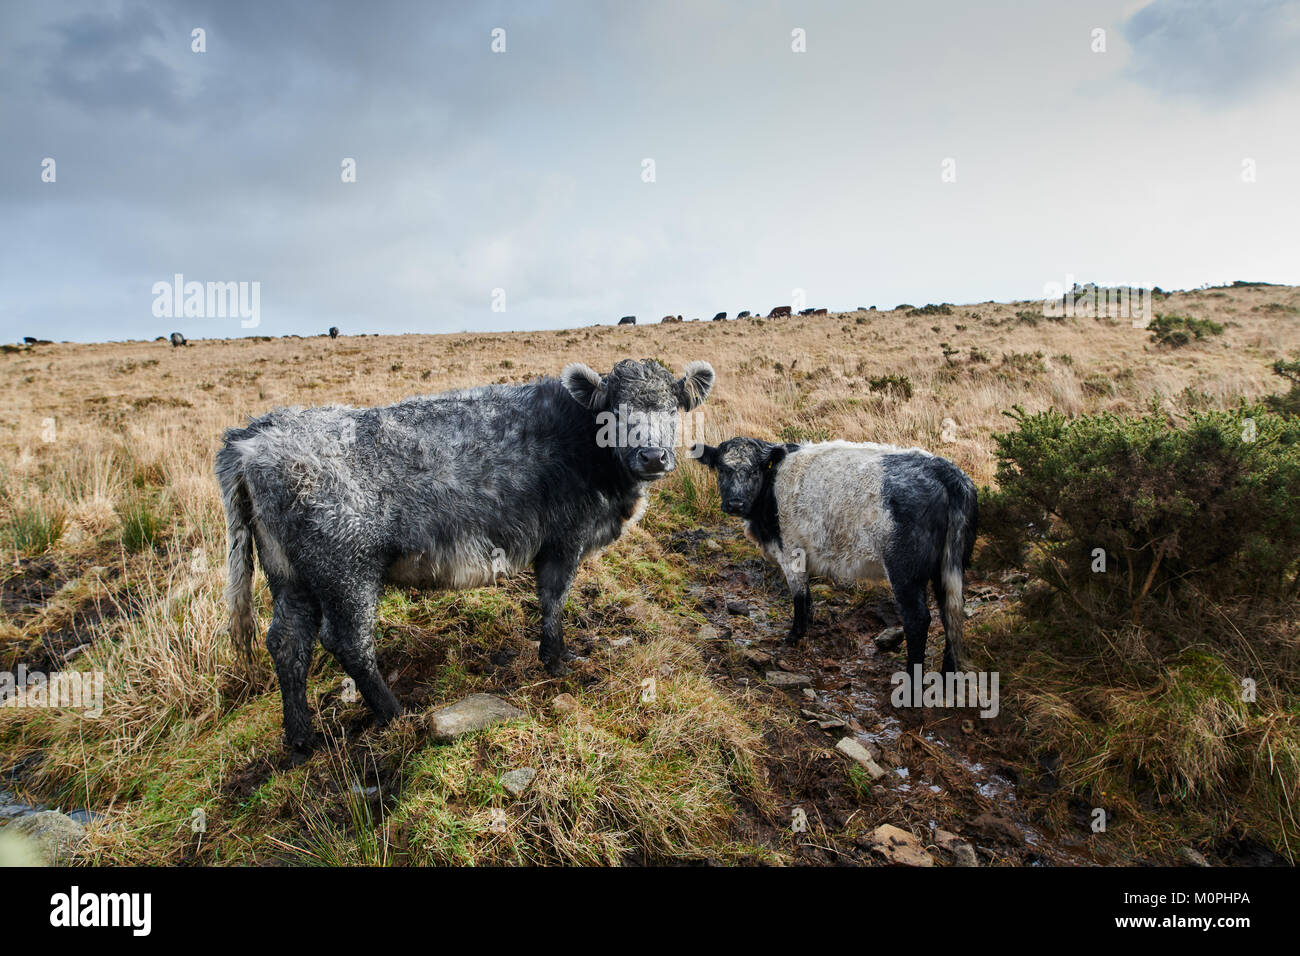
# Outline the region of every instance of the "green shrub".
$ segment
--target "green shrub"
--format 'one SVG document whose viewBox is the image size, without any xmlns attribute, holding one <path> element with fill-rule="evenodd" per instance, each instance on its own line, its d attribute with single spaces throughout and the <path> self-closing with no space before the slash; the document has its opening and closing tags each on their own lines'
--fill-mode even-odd
<svg viewBox="0 0 1300 956">
<path fill-rule="evenodd" d="M 1287 394 L 1269 396 L 1264 401 L 1275 412 L 1288 417 L 1300 417 L 1300 354 L 1290 360 L 1277 359 L 1272 368 L 1273 373 L 1287 380 L 1291 384 Z"/>
<path fill-rule="evenodd" d="M 870 378 L 867 383 L 871 391 L 894 395 L 910 401 L 914 393 L 913 384 L 908 376 L 896 374 L 889 374 Z"/>
<path fill-rule="evenodd" d="M 1151 332 L 1152 341 L 1159 345 L 1179 347 L 1189 344 L 1193 339 L 1200 340 L 1209 336 L 1222 334 L 1225 329 L 1222 325 L 1211 320 L 1179 315 L 1157 315 L 1150 323 L 1148 327 Z"/>
<path fill-rule="evenodd" d="M 1180 424 L 1155 411 L 1143 416 L 1096 415 L 1069 420 L 1055 410 L 1029 415 L 1018 408 L 1010 414 L 1018 428 L 995 437 L 998 446 L 997 491 L 983 490 L 982 523 L 997 556 L 1026 567 L 1106 629 L 1127 620 L 1137 624 L 1150 602 L 1169 602 L 1193 586 L 1209 597 L 1248 594 L 1282 594 L 1295 585 L 1293 577 L 1300 547 L 1300 422 L 1287 420 L 1262 407 L 1243 406 L 1235 410 L 1194 412 Z"/>
</svg>

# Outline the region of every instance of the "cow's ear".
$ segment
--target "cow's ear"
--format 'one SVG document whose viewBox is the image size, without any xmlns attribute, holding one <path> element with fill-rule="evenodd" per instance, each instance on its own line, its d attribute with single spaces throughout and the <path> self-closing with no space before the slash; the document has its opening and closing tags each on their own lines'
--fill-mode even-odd
<svg viewBox="0 0 1300 956">
<path fill-rule="evenodd" d="M 773 444 L 768 446 L 766 461 L 768 467 L 775 467 L 786 457 L 787 451 L 790 446 L 783 444 Z"/>
<path fill-rule="evenodd" d="M 691 447 L 691 455 L 697 459 L 703 465 L 711 469 L 715 469 L 718 462 L 718 450 L 715 446 L 710 446 L 704 443 L 697 443 Z"/>
<path fill-rule="evenodd" d="M 578 403 L 593 411 L 597 411 L 603 408 L 608 397 L 601 376 L 588 366 L 580 363 L 572 363 L 564 368 L 561 378 L 564 387 Z"/>
<path fill-rule="evenodd" d="M 712 367 L 707 361 L 694 361 L 687 364 L 684 370 L 684 376 L 675 383 L 674 387 L 679 406 L 686 411 L 690 411 L 703 403 L 713 386 L 716 376 Z"/>
</svg>

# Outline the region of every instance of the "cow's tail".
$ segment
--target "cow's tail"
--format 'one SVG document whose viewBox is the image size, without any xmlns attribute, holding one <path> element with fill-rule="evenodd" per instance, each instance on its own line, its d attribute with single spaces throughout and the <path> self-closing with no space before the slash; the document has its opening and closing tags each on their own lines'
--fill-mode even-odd
<svg viewBox="0 0 1300 956">
<path fill-rule="evenodd" d="M 964 585 L 963 574 L 970 562 L 977 530 L 978 518 L 978 496 L 974 485 L 970 478 L 954 465 L 946 463 L 949 467 L 942 469 L 941 478 L 947 490 L 947 527 L 939 572 L 936 578 L 936 599 L 942 604 L 946 636 L 957 670 L 964 670 L 965 664 L 963 629 L 965 616 L 963 591 Z"/>
<path fill-rule="evenodd" d="M 252 598 L 252 586 L 254 567 L 252 523 L 253 519 L 252 502 L 243 473 L 243 457 L 233 442 L 242 434 L 233 429 L 226 433 L 225 443 L 216 458 L 216 474 L 221 490 L 227 522 L 228 546 L 228 582 L 226 596 L 230 614 L 230 636 L 236 652 L 245 669 L 251 673 L 253 644 L 256 636 L 256 623 Z"/>
</svg>

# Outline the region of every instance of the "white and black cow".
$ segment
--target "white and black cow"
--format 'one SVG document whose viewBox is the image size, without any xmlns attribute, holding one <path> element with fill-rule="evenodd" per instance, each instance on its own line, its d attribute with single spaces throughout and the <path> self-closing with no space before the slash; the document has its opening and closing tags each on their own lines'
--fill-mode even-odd
<svg viewBox="0 0 1300 956">
<path fill-rule="evenodd" d="M 561 376 L 519 385 L 495 385 L 418 397 L 378 408 L 327 407 L 278 409 L 226 433 L 215 463 L 228 522 L 232 637 L 247 662 L 256 630 L 251 591 L 254 544 L 274 598 L 267 641 L 281 686 L 286 744 L 292 748 L 310 747 L 313 736 L 305 683 L 317 638 L 339 661 L 382 723 L 401 711 L 377 668 L 373 634 L 377 602 L 385 585 L 457 589 L 492 584 L 498 573 L 529 567 L 535 571 L 541 612 L 540 656 L 550 674 L 564 674 L 568 657 L 561 633 L 561 612 L 579 561 L 612 543 L 644 510 L 649 483 L 673 470 L 679 414 L 703 403 L 715 380 L 707 362 L 692 362 L 678 379 L 656 361 L 621 361 L 605 377 L 580 364 L 568 365 Z"/>
<path fill-rule="evenodd" d="M 950 672 L 962 669 L 963 579 L 977 531 L 977 495 L 972 481 L 952 462 L 924 451 L 879 444 L 837 441 L 807 444 L 778 444 L 739 436 L 714 447 L 705 445 L 694 448 L 702 463 L 716 471 L 723 511 L 744 518 L 747 535 L 782 569 L 794 601 L 794 620 L 787 641 L 798 642 L 807 630 L 811 599 L 809 576 L 824 576 L 843 584 L 884 579 L 890 584 L 902 619 L 908 650 L 908 672 L 923 662 L 930 617 L 926 594 L 927 583 L 932 584 L 946 634 L 943 669 Z"/>
</svg>

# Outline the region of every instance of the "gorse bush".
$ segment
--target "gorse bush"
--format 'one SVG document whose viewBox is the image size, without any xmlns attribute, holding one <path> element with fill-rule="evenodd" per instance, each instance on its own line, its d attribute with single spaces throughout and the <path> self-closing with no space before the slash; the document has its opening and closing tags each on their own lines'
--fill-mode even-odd
<svg viewBox="0 0 1300 956">
<path fill-rule="evenodd" d="M 1157 315 L 1149 324 L 1152 341 L 1159 345 L 1179 347 L 1189 344 L 1193 339 L 1199 340 L 1212 335 L 1222 335 L 1224 326 L 1211 320 L 1179 315 Z"/>
<path fill-rule="evenodd" d="M 1270 396 L 1265 400 L 1270 409 L 1285 416 L 1294 417 L 1300 416 L 1300 354 L 1289 360 L 1278 359 L 1272 367 L 1272 372 L 1291 383 L 1287 394 Z"/>
<path fill-rule="evenodd" d="M 1144 415 L 1101 414 L 1069 420 L 1054 410 L 1032 415 L 1016 408 L 1014 430 L 998 436 L 998 490 L 981 490 L 982 563 L 1024 566 L 1035 580 L 1024 593 L 1018 617 L 1008 617 L 990 643 L 1037 749 L 1059 755 L 1064 785 L 1096 806 L 1120 807 L 1137 819 L 1146 805 L 1171 807 L 1184 837 L 1167 828 L 1162 843 L 1244 828 L 1293 861 L 1300 830 L 1300 662 L 1295 654 L 1297 565 L 1300 548 L 1300 423 L 1259 406 L 1227 410 L 1194 410 L 1175 420 L 1155 409 Z"/>
<path fill-rule="evenodd" d="M 1019 407 L 1011 415 L 1019 427 L 996 437 L 998 447 L 997 492 L 985 490 L 981 520 L 994 551 L 1008 563 L 1028 567 L 1102 628 L 1140 622 L 1147 606 L 1173 601 L 1191 587 L 1208 596 L 1281 595 L 1294 589 L 1300 543 L 1300 422 L 1287 420 L 1262 407 L 1241 407 L 1235 410 L 1195 412 L 1179 423 L 1156 411 L 1140 416 L 1094 415 L 1069 421 L 1055 410 L 1027 416 Z"/>
</svg>

